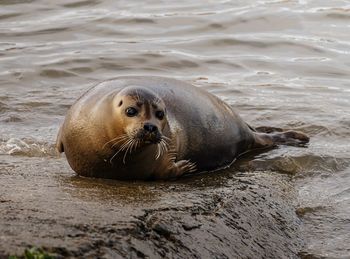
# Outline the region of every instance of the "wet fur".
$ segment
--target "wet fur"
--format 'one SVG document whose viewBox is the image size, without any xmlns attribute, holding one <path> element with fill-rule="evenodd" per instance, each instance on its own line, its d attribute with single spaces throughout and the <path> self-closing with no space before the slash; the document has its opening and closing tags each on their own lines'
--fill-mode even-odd
<svg viewBox="0 0 350 259">
<path fill-rule="evenodd" d="M 304 133 L 293 131 L 284 131 L 278 128 L 268 127 L 262 127 L 255 129 L 244 122 L 234 111 L 230 106 L 215 96 L 201 89 L 177 80 L 159 77 L 122 77 L 99 84 L 86 93 L 71 107 L 57 137 L 57 147 L 60 152 L 65 152 L 69 163 L 75 172 L 81 175 L 87 176 L 122 179 L 164 179 L 181 176 L 186 173 L 216 170 L 230 165 L 238 156 L 251 150 L 258 149 L 270 148 L 280 144 L 295 145 L 307 143 L 309 139 Z M 167 113 L 166 120 L 163 124 L 161 144 L 144 145 L 130 134 L 126 136 L 124 130 L 128 123 L 122 121 L 115 113 L 116 105 L 115 98 L 130 88 L 137 88 L 137 99 L 160 105 L 165 105 Z"/>
</svg>

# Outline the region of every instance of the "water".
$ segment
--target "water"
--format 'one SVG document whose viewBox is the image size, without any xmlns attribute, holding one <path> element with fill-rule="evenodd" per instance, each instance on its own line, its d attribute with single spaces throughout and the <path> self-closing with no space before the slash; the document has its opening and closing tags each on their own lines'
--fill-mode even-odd
<svg viewBox="0 0 350 259">
<path fill-rule="evenodd" d="M 287 221 L 298 226 L 295 238 L 300 239 L 292 250 L 300 256 L 320 258 L 348 258 L 350 254 L 350 148 L 348 141 L 350 134 L 350 1 L 298 0 L 282 1 L 172 1 L 117 1 L 105 0 L 67 1 L 0 0 L 0 205 L 2 213 L 0 243 L 0 254 L 18 253 L 26 245 L 33 244 L 50 248 L 71 246 L 54 236 L 64 237 L 72 225 L 81 224 L 75 217 L 87 222 L 89 231 L 101 221 L 109 223 L 116 219 L 109 214 L 112 210 L 121 217 L 131 215 L 123 211 L 123 207 L 139 220 L 146 207 L 156 209 L 176 204 L 184 212 L 197 201 L 207 210 L 213 205 L 212 194 L 232 200 L 237 197 L 237 179 L 243 177 L 257 186 L 261 184 L 266 187 L 266 192 L 277 193 L 272 202 L 291 200 L 290 206 L 277 207 L 284 218 L 290 217 L 283 210 L 288 207 L 297 216 Z M 121 75 L 156 75 L 172 77 L 192 83 L 217 95 L 232 105 L 249 124 L 256 126 L 266 125 L 302 130 L 311 136 L 311 143 L 307 148 L 283 147 L 243 159 L 227 172 L 184 179 L 178 182 L 162 183 L 132 184 L 103 181 L 96 183 L 87 179 L 75 178 L 64 157 L 58 158 L 53 147 L 58 128 L 68 108 L 83 92 L 96 83 Z M 132 246 L 147 255 L 140 239 L 135 237 Z M 247 245 L 242 243 L 236 255 L 249 256 Z M 135 222 L 123 225 L 118 221 L 121 232 L 131 228 Z M 226 233 L 224 229 L 216 228 L 206 233 Z M 55 221 L 54 233 L 50 232 L 50 221 Z M 102 252 L 112 257 L 115 249 Z M 94 237 L 88 236 L 85 242 L 91 242 Z M 247 190 L 248 201 L 253 195 Z M 131 246 L 125 241 L 120 247 Z M 50 249 L 59 254 L 64 250 Z"/>
</svg>

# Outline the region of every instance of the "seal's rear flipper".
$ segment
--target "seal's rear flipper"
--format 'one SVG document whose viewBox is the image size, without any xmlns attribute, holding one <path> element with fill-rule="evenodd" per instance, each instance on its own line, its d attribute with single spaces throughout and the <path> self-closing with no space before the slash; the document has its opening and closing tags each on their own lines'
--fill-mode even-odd
<svg viewBox="0 0 350 259">
<path fill-rule="evenodd" d="M 302 132 L 289 130 L 284 132 L 264 133 L 256 132 L 254 136 L 255 136 L 255 148 L 265 148 L 271 147 L 277 145 L 284 145 L 301 146 L 309 142 L 309 138 L 306 134 L 302 133 Z"/>
<path fill-rule="evenodd" d="M 279 132 L 283 132 L 284 130 L 281 128 L 266 126 L 262 126 L 254 128 L 256 132 L 267 133 Z"/>
</svg>

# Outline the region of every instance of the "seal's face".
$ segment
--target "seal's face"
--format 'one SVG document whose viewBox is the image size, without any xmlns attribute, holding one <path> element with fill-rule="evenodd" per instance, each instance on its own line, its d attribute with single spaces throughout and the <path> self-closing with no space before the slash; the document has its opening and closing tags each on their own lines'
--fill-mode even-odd
<svg viewBox="0 0 350 259">
<path fill-rule="evenodd" d="M 151 143 L 155 144 L 160 142 L 163 129 L 166 123 L 165 112 L 165 108 L 162 102 L 158 99 L 149 100 L 141 99 L 136 96 L 129 96 L 122 96 L 120 99 L 117 107 L 119 116 L 125 126 L 124 131 L 128 134 L 133 136 L 137 138 L 141 141 L 147 143 Z"/>
<path fill-rule="evenodd" d="M 167 124 L 166 109 L 164 102 L 155 94 L 148 90 L 143 88 L 129 87 L 118 93 L 114 100 L 113 108 L 116 114 L 118 121 L 118 127 L 122 127 L 122 135 L 116 139 L 114 147 L 125 150 L 130 153 L 138 148 L 150 145 L 157 145 L 159 150 L 156 156 L 157 157 L 162 155 L 160 150 L 166 149 L 167 143 L 167 137 L 163 135 L 163 130 Z"/>
</svg>

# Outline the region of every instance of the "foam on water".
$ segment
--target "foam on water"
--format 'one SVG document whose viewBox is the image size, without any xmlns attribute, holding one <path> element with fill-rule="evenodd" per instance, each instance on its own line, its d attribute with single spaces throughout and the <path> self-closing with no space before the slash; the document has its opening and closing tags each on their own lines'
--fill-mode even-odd
<svg viewBox="0 0 350 259">
<path fill-rule="evenodd" d="M 22 156 L 33 157 L 52 157 L 59 156 L 53 144 L 49 143 L 38 142 L 37 140 L 31 139 L 27 139 L 11 138 L 7 140 L 0 140 L 0 155 Z"/>
</svg>

